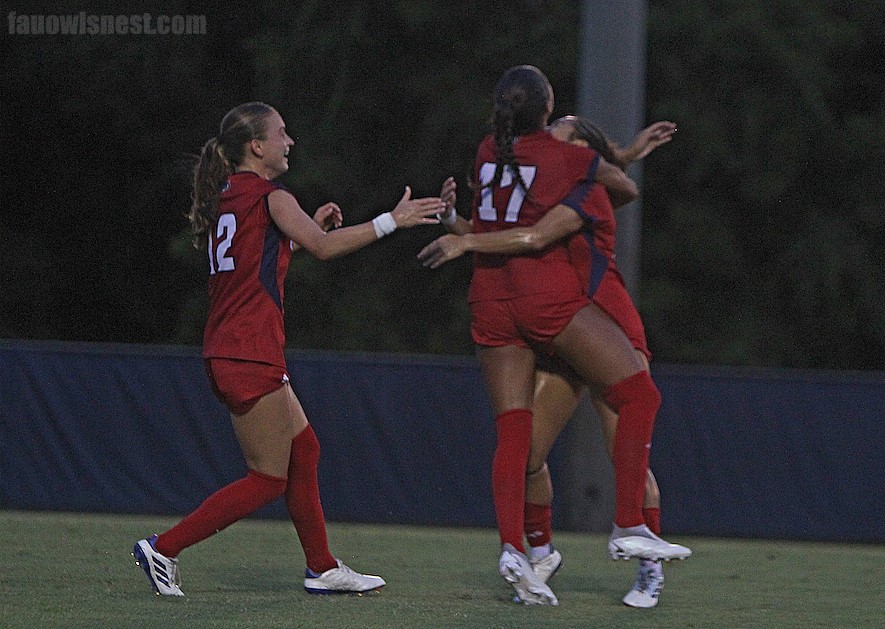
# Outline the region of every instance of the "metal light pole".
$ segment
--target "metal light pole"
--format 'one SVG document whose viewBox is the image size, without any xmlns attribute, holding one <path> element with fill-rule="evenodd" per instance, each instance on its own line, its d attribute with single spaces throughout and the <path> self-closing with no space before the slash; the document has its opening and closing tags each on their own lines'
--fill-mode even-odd
<svg viewBox="0 0 885 629">
<path fill-rule="evenodd" d="M 645 122 L 644 99 L 647 1 L 643 0 L 583 0 L 581 55 L 578 72 L 578 114 L 588 117 L 618 143 L 624 145 L 643 127 Z M 557 512 L 560 525 L 567 529 L 605 533 L 610 532 L 614 511 L 614 475 L 597 413 L 586 395 L 571 421 L 562 443 L 564 473 L 557 477 Z M 631 295 L 635 298 L 639 274 L 641 208 L 638 200 L 617 210 L 617 262 Z M 641 164 L 631 166 L 629 173 L 641 188 Z"/>
<path fill-rule="evenodd" d="M 645 69 L 647 0 L 583 0 L 581 53 L 578 74 L 578 112 L 594 121 L 611 138 L 624 146 L 645 124 Z M 636 201 L 618 210 L 616 215 L 618 225 L 616 254 L 619 269 L 624 277 L 629 293 L 635 298 L 639 275 L 641 210 L 640 202 Z M 630 174 L 641 188 L 641 163 L 630 167 Z"/>
</svg>

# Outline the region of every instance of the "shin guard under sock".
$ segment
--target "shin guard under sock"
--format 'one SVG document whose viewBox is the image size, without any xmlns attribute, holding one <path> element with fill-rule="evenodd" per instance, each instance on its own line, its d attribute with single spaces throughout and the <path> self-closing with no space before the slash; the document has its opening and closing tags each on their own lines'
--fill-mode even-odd
<svg viewBox="0 0 885 629">
<path fill-rule="evenodd" d="M 173 559 L 184 549 L 209 537 L 283 495 L 288 481 L 284 478 L 276 477 L 249 470 L 247 476 L 224 487 L 211 495 L 194 511 L 165 533 L 159 535 L 156 544 L 156 551 Z"/>
<path fill-rule="evenodd" d="M 642 511 L 654 420 L 661 401 L 660 394 L 647 371 L 642 371 L 610 387 L 605 392 L 605 399 L 618 415 L 618 421 L 614 439 L 613 462 L 615 477 L 615 524 L 623 528 L 644 524 Z"/>
<path fill-rule="evenodd" d="M 532 412 L 528 409 L 513 409 L 500 414 L 495 418 L 497 437 L 497 443 L 492 464 L 492 487 L 497 524 L 502 544 L 510 544 L 518 551 L 525 552 L 523 541 L 525 494 L 525 477 L 532 435 Z"/>
<path fill-rule="evenodd" d="M 285 492 L 285 503 L 298 535 L 305 557 L 307 567 L 318 574 L 337 567 L 337 562 L 329 551 L 325 520 L 320 498 L 317 473 L 320 451 L 320 445 L 312 428 L 309 424 L 304 430 L 293 439 L 288 473 L 289 482 Z"/>
</svg>

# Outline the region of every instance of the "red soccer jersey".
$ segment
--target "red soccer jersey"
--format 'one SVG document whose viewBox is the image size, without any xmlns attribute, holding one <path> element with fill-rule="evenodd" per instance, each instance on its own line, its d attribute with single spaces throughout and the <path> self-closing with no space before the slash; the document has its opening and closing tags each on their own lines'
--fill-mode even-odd
<svg viewBox="0 0 885 629">
<path fill-rule="evenodd" d="M 616 225 L 613 207 L 608 194 L 603 186 L 595 183 L 579 212 L 585 219 L 585 228 L 568 238 L 568 252 L 586 294 L 619 325 L 635 348 L 643 352 L 647 358 L 651 359 L 641 318 L 626 289 L 624 281 L 616 266 L 614 251 L 616 236 Z"/>
<path fill-rule="evenodd" d="M 208 320 L 204 332 L 203 356 L 207 358 L 229 358 L 254 361 L 285 367 L 283 311 L 284 280 L 292 254 L 292 243 L 273 222 L 269 213 L 268 194 L 282 187 L 251 172 L 241 172 L 230 176 L 223 190 L 218 210 L 218 221 L 208 240 L 209 272 L 208 290 L 210 303 Z"/>
<path fill-rule="evenodd" d="M 585 220 L 583 229 L 569 238 L 568 243 L 569 256 L 580 277 L 584 291 L 592 298 L 608 266 L 614 264 L 614 251 L 616 232 L 616 226 L 613 207 L 606 189 L 601 184 L 593 184 L 580 207 L 575 209 Z"/>
<path fill-rule="evenodd" d="M 514 153 L 529 193 L 518 184 L 510 168 L 505 168 L 500 183 L 493 187 L 483 188 L 474 195 L 473 214 L 473 232 L 481 233 L 533 225 L 551 209 L 568 198 L 568 205 L 580 206 L 594 178 L 599 156 L 594 151 L 557 140 L 544 130 L 518 138 L 514 144 Z M 560 242 L 537 254 L 507 255 L 475 254 L 474 269 L 468 297 L 469 302 L 512 298 L 516 296 L 570 290 L 577 280 L 566 249 Z M 492 181 L 496 169 L 494 138 L 488 135 L 479 146 L 473 179 L 484 184 Z"/>
</svg>

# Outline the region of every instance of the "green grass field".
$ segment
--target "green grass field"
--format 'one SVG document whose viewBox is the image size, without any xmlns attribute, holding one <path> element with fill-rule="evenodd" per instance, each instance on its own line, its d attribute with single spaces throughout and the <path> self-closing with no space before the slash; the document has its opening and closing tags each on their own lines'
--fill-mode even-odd
<svg viewBox="0 0 885 629">
<path fill-rule="evenodd" d="M 885 547 L 878 545 L 848 545 L 691 538 L 675 538 L 695 550 L 690 560 L 665 566 L 666 584 L 659 606 L 651 610 L 631 610 L 619 602 L 633 581 L 634 562 L 613 562 L 606 557 L 604 536 L 559 533 L 555 540 L 566 561 L 550 584 L 560 599 L 560 607 L 526 607 L 510 603 L 510 589 L 497 574 L 497 533 L 492 530 L 329 524 L 332 551 L 355 569 L 382 575 L 389 583 L 382 591 L 364 596 L 308 596 L 302 589 L 303 558 L 292 526 L 284 521 L 246 520 L 184 552 L 181 557 L 183 599 L 157 598 L 129 553 L 135 540 L 174 524 L 174 518 L 0 511 L 0 627 L 7 628 L 305 627 L 381 628 L 468 627 L 628 627 L 632 628 L 885 627 Z"/>
</svg>

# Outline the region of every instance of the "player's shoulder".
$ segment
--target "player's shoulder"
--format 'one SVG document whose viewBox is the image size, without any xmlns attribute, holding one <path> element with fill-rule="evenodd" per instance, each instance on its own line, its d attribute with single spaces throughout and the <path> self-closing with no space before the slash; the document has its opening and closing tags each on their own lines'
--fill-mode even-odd
<svg viewBox="0 0 885 629">
<path fill-rule="evenodd" d="M 546 163 L 557 167 L 564 164 L 568 164 L 580 167 L 581 163 L 589 165 L 597 154 L 590 149 L 558 140 L 546 131 L 524 137 L 523 146 L 517 149 L 517 153 L 524 153 L 527 158 L 535 160 L 540 164 Z"/>
<path fill-rule="evenodd" d="M 229 176 L 222 191 L 223 195 L 233 196 L 240 195 L 257 195 L 262 196 L 279 189 L 286 190 L 285 186 L 280 183 L 266 179 L 256 173 L 249 171 L 241 171 L 233 174 Z"/>
</svg>

